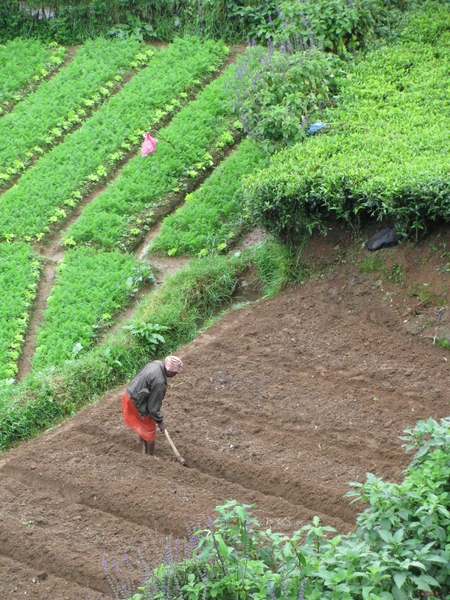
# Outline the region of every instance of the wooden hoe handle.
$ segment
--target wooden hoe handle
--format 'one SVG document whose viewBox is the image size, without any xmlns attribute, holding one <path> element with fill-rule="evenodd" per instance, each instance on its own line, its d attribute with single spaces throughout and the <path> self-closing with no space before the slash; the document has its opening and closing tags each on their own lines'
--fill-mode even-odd
<svg viewBox="0 0 450 600">
<path fill-rule="evenodd" d="M 171 439 L 168 430 L 166 429 L 168 428 L 164 429 L 164 433 L 176 457 L 181 464 L 185 464 L 185 461 L 181 456 L 178 451 Z"/>
</svg>

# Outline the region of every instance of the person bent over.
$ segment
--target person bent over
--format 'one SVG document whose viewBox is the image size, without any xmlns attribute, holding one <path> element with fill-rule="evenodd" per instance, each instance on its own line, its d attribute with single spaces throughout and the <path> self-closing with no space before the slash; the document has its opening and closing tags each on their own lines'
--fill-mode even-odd
<svg viewBox="0 0 450 600">
<path fill-rule="evenodd" d="M 176 356 L 167 356 L 164 361 L 156 360 L 145 365 L 143 369 L 139 371 L 128 385 L 122 399 L 122 410 L 125 424 L 138 433 L 140 439 L 141 453 L 154 457 L 156 431 L 156 424 L 162 433 L 165 429 L 164 419 L 161 410 L 162 402 L 167 389 L 167 377 L 173 377 L 182 370 L 183 366 L 181 359 Z"/>
</svg>

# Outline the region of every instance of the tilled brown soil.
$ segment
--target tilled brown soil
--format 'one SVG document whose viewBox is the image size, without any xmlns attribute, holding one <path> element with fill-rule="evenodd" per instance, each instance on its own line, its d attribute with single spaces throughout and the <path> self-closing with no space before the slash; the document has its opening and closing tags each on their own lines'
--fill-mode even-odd
<svg viewBox="0 0 450 600">
<path fill-rule="evenodd" d="M 11 600 L 21 597 L 46 600 L 84 600 L 102 595 L 106 599 L 125 597 L 111 589 L 101 562 L 105 558 L 119 585 L 133 586 L 123 578 L 139 580 L 138 549 L 153 545 L 162 551 L 167 536 L 186 536 L 188 528 L 206 524 L 215 507 L 228 499 L 257 504 L 255 515 L 265 527 L 289 533 L 309 522 L 315 514 L 342 533 L 352 529 L 358 507 L 342 497 L 348 489 L 347 481 L 363 481 L 367 471 L 397 482 L 410 459 L 397 436 L 419 419 L 448 417 L 450 351 L 434 345 L 428 334 L 449 321 L 446 307 L 422 303 L 407 294 L 414 282 L 437 286 L 441 305 L 448 282 L 448 272 L 438 266 L 449 261 L 443 250 L 449 238 L 447 230 L 434 240 L 441 253 L 430 250 L 431 245 L 414 248 L 406 246 L 384 251 L 387 265 L 402 265 L 402 285 L 376 274 L 360 273 L 352 255 L 343 257 L 340 238 L 329 237 L 313 246 L 307 256 L 336 267 L 334 271 L 283 292 L 280 296 L 232 311 L 178 353 L 186 363 L 184 372 L 171 380 L 163 407 L 170 434 L 189 467 L 180 466 L 163 436 L 157 437 L 157 460 L 140 455 L 136 435 L 122 424 L 121 390 L 117 388 L 64 424 L 0 457 L 1 476 L 0 495 L 0 599 Z M 115 574 L 114 561 L 118 563 L 119 574 Z M 149 559 L 158 562 L 157 552 Z"/>
</svg>

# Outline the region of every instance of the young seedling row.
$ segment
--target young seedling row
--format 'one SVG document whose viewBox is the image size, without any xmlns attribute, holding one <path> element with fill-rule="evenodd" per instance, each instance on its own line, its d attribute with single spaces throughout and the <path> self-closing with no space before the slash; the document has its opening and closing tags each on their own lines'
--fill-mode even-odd
<svg viewBox="0 0 450 600">
<path fill-rule="evenodd" d="M 114 248 L 125 244 L 119 243 L 126 233 L 130 236 L 128 247 L 142 230 L 130 228 L 130 219 L 164 200 L 166 194 L 180 184 L 179 177 L 196 177 L 201 169 L 211 167 L 212 157 L 207 150 L 234 140 L 229 131 L 233 118 L 227 100 L 224 83 L 232 76 L 233 67 L 229 67 L 225 73 L 205 88 L 198 98 L 180 111 L 168 126 L 160 132 L 163 139 L 171 142 L 160 142 L 157 152 L 144 159 L 139 155 L 126 164 L 120 177 L 113 183 L 91 204 L 87 206 L 81 217 L 67 233 L 66 246 L 80 240 L 108 249 L 109 253 L 99 250 L 100 262 L 93 259 L 93 250 L 73 249 L 66 254 L 58 270 L 55 287 L 49 299 L 49 306 L 39 335 L 34 364 L 36 368 L 59 363 L 73 356 L 73 348 L 87 348 L 102 328 L 109 325 L 113 317 L 129 300 L 132 289 L 139 286 L 144 277 L 131 255 L 121 255 Z M 125 270 L 116 266 L 120 256 L 128 257 Z M 113 294 L 110 286 L 112 282 L 115 290 Z"/>
<path fill-rule="evenodd" d="M 28 327 L 30 312 L 36 293 L 41 268 L 41 264 L 36 258 L 30 245 L 22 242 L 12 244 L 0 243 L 0 288 L 2 292 L 2 300 L 0 304 L 0 381 L 14 378 L 17 372 L 17 363 L 22 347 L 25 333 Z"/>
<path fill-rule="evenodd" d="M 225 73 L 211 83 L 190 103 L 175 116 L 169 125 L 156 134 L 160 139 L 156 152 L 144 160 L 139 155 L 128 162 L 117 179 L 86 208 L 78 221 L 69 229 L 63 242 L 67 245 L 79 243 L 91 243 L 104 247 L 111 248 L 121 243 L 125 249 L 135 246 L 135 239 L 151 224 L 154 211 L 163 203 L 171 192 L 178 193 L 189 180 L 195 181 L 204 170 L 214 166 L 213 154 L 221 153 L 223 148 L 234 143 L 235 137 L 232 132 L 234 119 L 224 86 L 233 76 L 234 65 L 230 65 Z"/>
<path fill-rule="evenodd" d="M 136 261 L 132 255 L 114 251 L 108 252 L 85 247 L 81 247 L 68 251 L 57 269 L 56 282 L 47 301 L 47 307 L 42 325 L 38 335 L 36 351 L 32 363 L 37 370 L 52 365 L 61 365 L 66 360 L 74 357 L 82 350 L 88 349 L 96 335 L 111 323 L 113 315 L 127 303 L 136 291 L 142 280 L 149 276 L 149 269 Z"/>
</svg>

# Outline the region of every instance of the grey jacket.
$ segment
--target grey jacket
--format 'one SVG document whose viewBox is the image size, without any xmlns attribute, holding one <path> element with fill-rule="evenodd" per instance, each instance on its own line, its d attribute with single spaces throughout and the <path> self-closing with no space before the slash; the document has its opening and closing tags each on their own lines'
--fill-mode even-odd
<svg viewBox="0 0 450 600">
<path fill-rule="evenodd" d="M 165 395 L 167 387 L 167 378 L 163 361 L 156 360 L 147 364 L 142 370 L 137 373 L 127 387 L 127 392 L 137 409 L 142 418 L 148 415 L 158 423 L 163 422 L 163 415 L 161 412 L 162 401 Z"/>
</svg>

